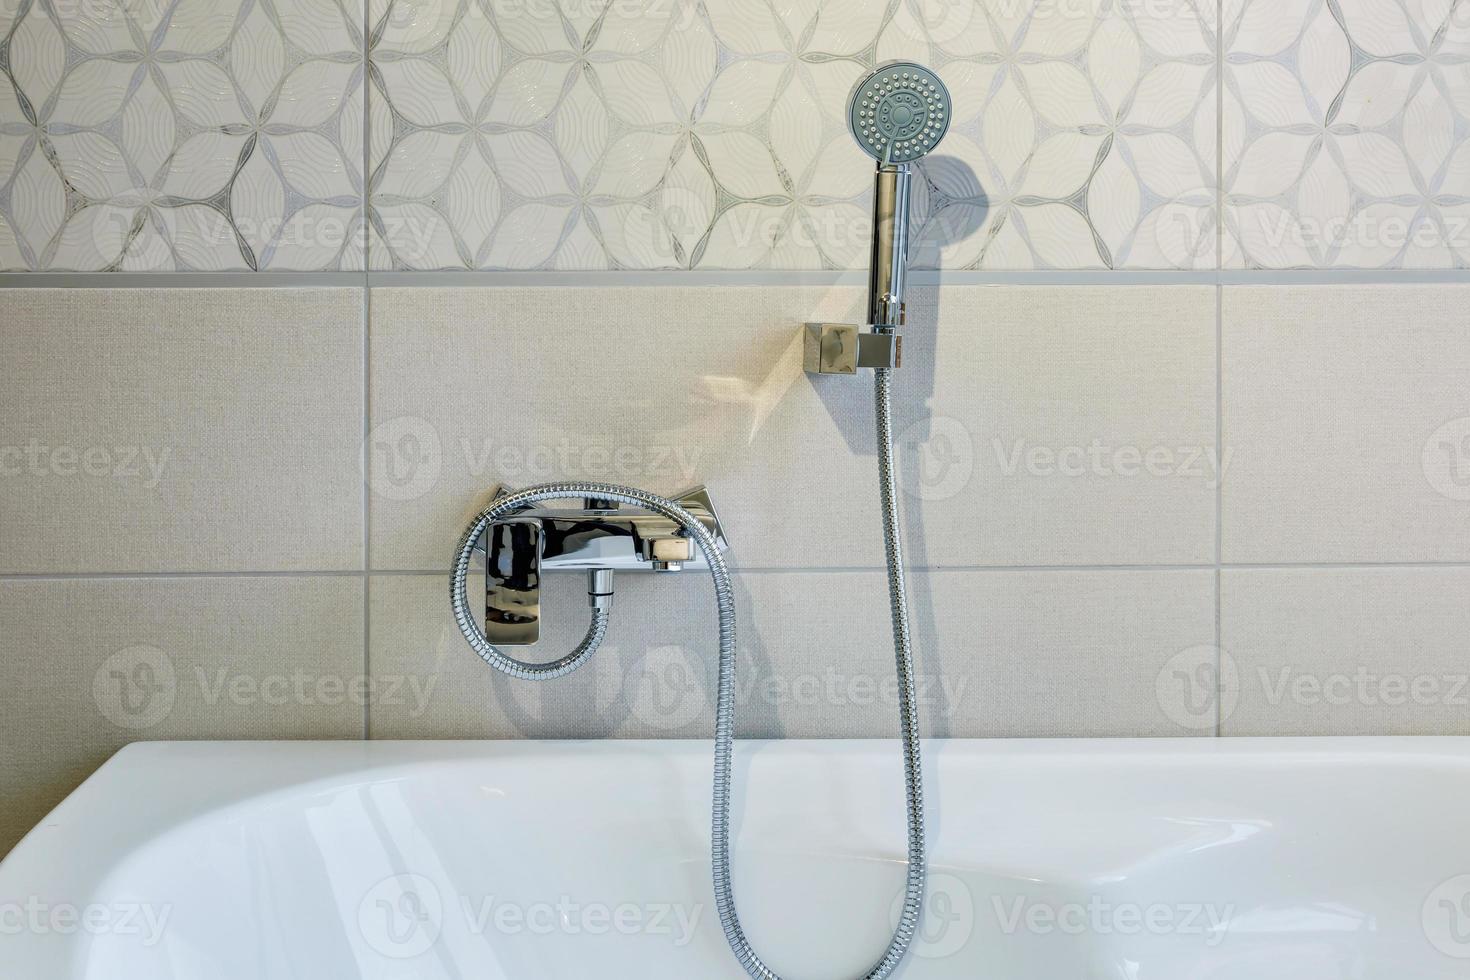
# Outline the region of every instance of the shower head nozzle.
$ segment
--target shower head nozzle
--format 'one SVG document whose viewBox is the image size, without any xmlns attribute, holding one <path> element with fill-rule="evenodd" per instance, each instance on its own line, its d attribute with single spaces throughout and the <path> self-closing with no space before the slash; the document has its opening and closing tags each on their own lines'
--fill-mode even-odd
<svg viewBox="0 0 1470 980">
<path fill-rule="evenodd" d="M 896 62 L 881 66 L 862 79 L 854 89 L 849 101 L 849 127 L 860 147 L 881 163 L 908 163 L 923 157 L 935 147 L 947 131 L 950 115 L 950 95 L 944 84 L 933 71 L 917 64 Z"/>
</svg>

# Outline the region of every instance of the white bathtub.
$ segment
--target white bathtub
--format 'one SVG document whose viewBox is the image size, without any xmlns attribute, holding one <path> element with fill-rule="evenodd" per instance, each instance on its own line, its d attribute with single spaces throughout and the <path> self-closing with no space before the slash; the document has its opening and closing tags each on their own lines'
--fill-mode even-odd
<svg viewBox="0 0 1470 980">
<path fill-rule="evenodd" d="M 427 980 L 431 978 L 739 978 L 714 911 L 707 860 L 711 748 L 704 742 L 379 743 L 144 743 L 123 750 L 47 818 L 0 866 L 0 975 L 9 980 Z M 1358 739 L 1325 741 L 937 742 L 926 744 L 931 874 L 925 931 L 899 976 L 999 980 L 1401 980 L 1470 977 L 1470 739 Z M 901 768 L 894 742 L 743 743 L 737 751 L 736 882 L 747 931 L 769 963 L 790 978 L 857 976 L 886 944 L 903 878 Z"/>
</svg>

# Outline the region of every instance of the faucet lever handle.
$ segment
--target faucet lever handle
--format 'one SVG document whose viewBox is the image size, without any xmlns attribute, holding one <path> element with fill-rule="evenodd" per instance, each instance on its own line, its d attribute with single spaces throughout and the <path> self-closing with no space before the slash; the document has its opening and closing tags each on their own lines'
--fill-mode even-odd
<svg viewBox="0 0 1470 980">
<path fill-rule="evenodd" d="M 485 530 L 485 548 L 487 559 L 486 590 L 486 637 L 493 645 L 532 645 L 539 639 L 539 594 L 544 533 L 541 522 L 534 518 L 511 517 L 493 524 Z"/>
</svg>

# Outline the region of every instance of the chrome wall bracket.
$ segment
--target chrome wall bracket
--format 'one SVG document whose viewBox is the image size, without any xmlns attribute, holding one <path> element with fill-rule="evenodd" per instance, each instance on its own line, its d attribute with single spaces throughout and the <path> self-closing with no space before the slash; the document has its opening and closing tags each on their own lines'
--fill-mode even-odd
<svg viewBox="0 0 1470 980">
<path fill-rule="evenodd" d="M 498 646 L 532 645 L 539 640 L 541 576 L 550 571 L 585 571 L 590 607 L 604 609 L 611 608 L 614 571 L 669 572 L 707 567 L 697 546 L 677 523 L 654 512 L 605 500 L 583 499 L 580 507 L 558 508 L 525 507 L 491 524 L 474 547 L 486 557 L 486 639 Z M 722 526 L 705 487 L 697 487 L 672 498 L 708 530 L 722 551 L 727 547 Z M 513 491 L 501 486 L 493 497 L 497 500 Z"/>
<path fill-rule="evenodd" d="M 896 332 L 876 328 L 871 332 L 864 332 L 864 328 L 854 324 L 824 323 L 806 323 L 805 328 L 804 353 L 804 368 L 807 373 L 820 374 L 855 375 L 863 368 L 896 368 L 901 366 L 901 338 Z"/>
</svg>

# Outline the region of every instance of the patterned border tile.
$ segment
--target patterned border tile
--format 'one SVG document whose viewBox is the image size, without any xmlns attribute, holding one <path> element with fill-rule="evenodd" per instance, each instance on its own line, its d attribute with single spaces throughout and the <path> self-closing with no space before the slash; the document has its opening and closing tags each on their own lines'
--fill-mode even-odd
<svg viewBox="0 0 1470 980">
<path fill-rule="evenodd" d="M 1224 265 L 1229 268 L 1464 268 L 1470 265 L 1470 4 L 1464 0 L 1229 0 L 1225 6 L 1227 64 L 1224 135 L 1227 240 Z"/>
<path fill-rule="evenodd" d="M 370 15 L 371 267 L 385 269 L 853 269 L 866 262 L 871 164 L 853 147 L 841 116 L 851 87 L 874 64 L 902 56 L 935 66 L 956 96 L 954 124 L 945 145 L 924 164 L 916 195 L 918 265 L 954 269 L 1215 268 L 1216 10 L 1213 0 L 1072 0 L 933 3 L 832 0 L 780 5 L 759 0 L 603 0 L 574 6 L 569 0 L 376 0 Z"/>
<path fill-rule="evenodd" d="M 363 268 L 363 11 L 349 0 L 20 0 L 0 40 L 0 268 L 22 270 L 350 270 Z"/>
</svg>

